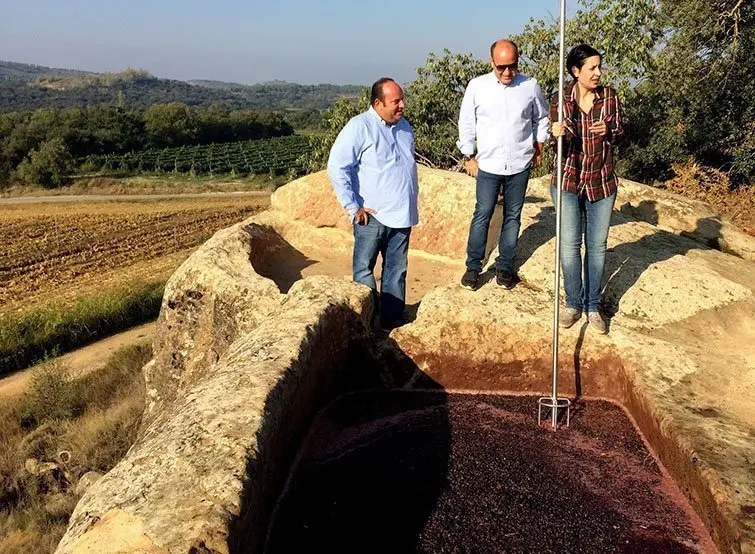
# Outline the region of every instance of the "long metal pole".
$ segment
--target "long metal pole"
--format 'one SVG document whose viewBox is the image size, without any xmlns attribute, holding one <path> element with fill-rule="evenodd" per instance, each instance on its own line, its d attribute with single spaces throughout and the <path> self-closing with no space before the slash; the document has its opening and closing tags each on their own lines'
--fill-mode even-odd
<svg viewBox="0 0 755 554">
<path fill-rule="evenodd" d="M 560 281 L 560 268 L 562 196 L 563 165 L 562 161 L 563 151 L 563 135 L 557 138 L 557 174 L 556 235 L 555 260 L 553 340 L 553 366 L 552 389 L 552 425 L 555 430 L 557 425 L 558 403 L 557 395 L 558 381 L 558 361 L 559 327 Z M 558 123 L 563 125 L 563 100 L 564 80 L 566 0 L 561 0 L 560 21 L 560 45 L 559 68 L 558 103 Z"/>
</svg>

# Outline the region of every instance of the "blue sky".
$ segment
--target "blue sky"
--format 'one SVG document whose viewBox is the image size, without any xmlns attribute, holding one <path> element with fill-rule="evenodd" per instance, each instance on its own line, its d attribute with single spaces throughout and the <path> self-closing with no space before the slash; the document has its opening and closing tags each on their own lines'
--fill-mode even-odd
<svg viewBox="0 0 755 554">
<path fill-rule="evenodd" d="M 411 80 L 430 52 L 440 53 L 445 47 L 456 53 L 469 53 L 486 58 L 491 41 L 521 31 L 530 17 L 545 18 L 558 15 L 559 0 L 453 2 L 449 0 L 383 0 L 376 2 L 333 0 L 326 2 L 295 0 L 250 1 L 206 0 L 167 1 L 153 0 L 112 1 L 58 0 L 0 0 L 0 59 L 58 67 L 100 71 L 120 71 L 126 67 L 143 68 L 160 77 L 183 79 L 211 79 L 249 83 L 278 79 L 301 83 L 367 84 L 386 74 L 402 81 Z"/>
</svg>

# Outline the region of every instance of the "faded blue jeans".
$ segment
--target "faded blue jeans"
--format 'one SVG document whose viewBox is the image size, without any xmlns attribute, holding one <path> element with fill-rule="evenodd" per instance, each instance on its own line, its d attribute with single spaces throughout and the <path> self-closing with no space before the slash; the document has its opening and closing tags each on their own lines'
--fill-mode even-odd
<svg viewBox="0 0 755 554">
<path fill-rule="evenodd" d="M 381 321 L 388 323 L 398 320 L 404 314 L 408 250 L 411 228 L 389 228 L 380 223 L 373 215 L 369 215 L 368 223 L 364 225 L 353 223 L 354 240 L 353 263 L 353 280 L 372 289 L 377 299 L 377 287 L 373 272 L 376 264 L 378 253 L 383 257 L 380 297 Z"/>
<path fill-rule="evenodd" d="M 499 255 L 495 262 L 496 269 L 508 273 L 514 273 L 514 263 L 520 226 L 521 214 L 530 172 L 530 168 L 519 173 L 505 176 L 489 173 L 479 170 L 476 180 L 476 205 L 470 228 L 467 249 L 466 268 L 482 272 L 482 261 L 485 255 L 489 227 L 499 192 L 502 187 L 504 199 L 504 218 L 499 239 Z"/>
<path fill-rule="evenodd" d="M 583 196 L 564 191 L 562 197 L 561 251 L 560 256 L 567 307 L 592 312 L 598 311 L 601 301 L 601 287 L 605 263 L 605 256 L 609 226 L 616 194 L 591 203 Z M 557 189 L 551 184 L 551 196 L 555 206 L 557 203 Z M 584 265 L 581 254 L 581 247 L 584 236 L 585 250 Z"/>
</svg>

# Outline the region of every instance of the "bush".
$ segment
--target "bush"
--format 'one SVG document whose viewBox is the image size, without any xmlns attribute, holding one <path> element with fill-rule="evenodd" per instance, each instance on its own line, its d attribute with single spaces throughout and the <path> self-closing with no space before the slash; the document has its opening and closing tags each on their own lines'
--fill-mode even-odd
<svg viewBox="0 0 755 554">
<path fill-rule="evenodd" d="M 22 424 L 26 427 L 38 426 L 45 422 L 70 419 L 77 417 L 82 413 L 85 405 L 77 383 L 73 382 L 68 368 L 58 360 L 52 360 L 42 364 L 34 373 L 29 389 L 23 396 L 21 411 Z"/>
<path fill-rule="evenodd" d="M 73 160 L 62 138 L 57 137 L 42 143 L 38 150 L 32 150 L 27 158 L 17 167 L 17 175 L 24 184 L 31 186 L 39 185 L 46 188 L 54 188 L 59 187 L 64 183 L 67 176 L 72 172 Z"/>
<path fill-rule="evenodd" d="M 5 399 L 0 406 L 0 553 L 52 552 L 66 530 L 67 522 L 78 500 L 73 490 L 76 481 L 87 471 L 107 472 L 123 457 L 135 440 L 145 401 L 145 388 L 141 367 L 152 357 L 149 344 L 138 344 L 120 349 L 113 354 L 104 367 L 81 378 L 72 378 L 69 368 L 59 361 L 49 362 L 38 370 L 27 393 L 19 399 Z M 69 451 L 71 456 L 62 466 L 57 481 L 50 482 L 50 477 L 32 475 L 24 469 L 25 459 L 32 457 L 42 462 L 60 462 L 58 452 Z M 23 416 L 28 424 L 44 421 L 40 426 L 29 430 L 20 426 Z"/>
</svg>

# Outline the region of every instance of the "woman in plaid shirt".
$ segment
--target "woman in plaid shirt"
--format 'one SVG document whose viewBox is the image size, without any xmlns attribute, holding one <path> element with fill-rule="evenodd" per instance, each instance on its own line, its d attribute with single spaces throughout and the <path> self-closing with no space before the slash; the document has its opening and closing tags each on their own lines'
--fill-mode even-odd
<svg viewBox="0 0 755 554">
<path fill-rule="evenodd" d="M 592 327 L 605 335 L 608 325 L 599 311 L 608 231 L 618 183 L 614 170 L 614 148 L 623 135 L 620 116 L 620 104 L 615 89 L 599 85 L 602 58 L 599 52 L 590 46 L 583 44 L 572 49 L 567 56 L 566 67 L 573 80 L 564 90 L 564 124 L 558 124 L 558 93 L 552 98 L 550 110 L 553 138 L 564 137 L 561 249 L 560 259 L 563 272 L 566 306 L 560 313 L 559 324 L 566 329 L 581 319 L 584 310 Z M 551 183 L 551 194 L 555 204 L 557 197 L 555 171 Z M 580 251 L 584 235 L 585 258 L 583 263 Z"/>
</svg>

